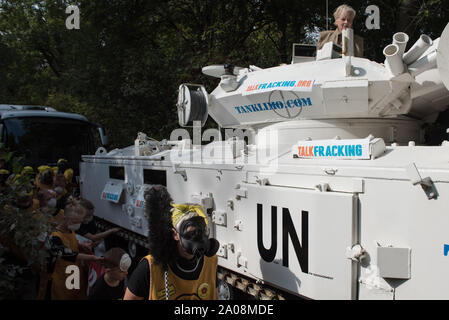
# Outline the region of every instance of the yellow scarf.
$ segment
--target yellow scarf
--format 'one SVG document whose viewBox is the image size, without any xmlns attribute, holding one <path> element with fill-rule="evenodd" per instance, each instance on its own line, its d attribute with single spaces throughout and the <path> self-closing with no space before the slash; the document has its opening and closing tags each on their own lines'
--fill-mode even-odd
<svg viewBox="0 0 449 320">
<path fill-rule="evenodd" d="M 199 216 L 203 217 L 206 223 L 206 225 L 208 224 L 206 215 L 205 214 L 201 206 L 202 205 L 195 205 L 197 204 L 192 205 L 186 204 L 171 204 L 172 208 L 173 206 L 172 213 L 172 222 L 174 227 L 178 230 L 178 227 L 182 221 L 190 218 L 195 216 Z"/>
</svg>

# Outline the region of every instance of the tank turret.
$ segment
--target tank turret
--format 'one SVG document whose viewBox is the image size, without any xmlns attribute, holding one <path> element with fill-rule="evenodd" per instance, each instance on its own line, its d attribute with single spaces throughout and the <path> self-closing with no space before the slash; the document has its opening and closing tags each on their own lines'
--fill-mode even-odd
<svg viewBox="0 0 449 320">
<path fill-rule="evenodd" d="M 337 135 L 343 138 L 362 138 L 372 134 L 389 142 L 404 144 L 411 140 L 423 142 L 420 127 L 423 122 L 431 122 L 435 120 L 439 112 L 445 109 L 449 103 L 449 24 L 444 30 L 440 38 L 433 40 L 424 34 L 406 53 L 405 49 L 409 38 L 407 34 L 400 32 L 393 35 L 393 42 L 384 49 L 385 60 L 383 64 L 352 56 L 353 50 L 353 32 L 348 32 L 343 35 L 343 53 L 336 59 L 330 43 L 317 53 L 316 60 L 263 69 L 252 66 L 243 68 L 216 65 L 203 67 L 203 73 L 221 79 L 219 85 L 206 97 L 208 113 L 222 128 L 251 128 L 257 130 L 277 130 L 280 141 L 293 135 L 295 140 L 309 138 L 316 139 L 331 138 Z M 205 110 L 203 103 L 195 107 L 192 103 L 191 108 Z M 180 91 L 184 95 L 186 85 L 182 85 Z M 204 123 L 204 113 L 197 118 Z"/>
</svg>

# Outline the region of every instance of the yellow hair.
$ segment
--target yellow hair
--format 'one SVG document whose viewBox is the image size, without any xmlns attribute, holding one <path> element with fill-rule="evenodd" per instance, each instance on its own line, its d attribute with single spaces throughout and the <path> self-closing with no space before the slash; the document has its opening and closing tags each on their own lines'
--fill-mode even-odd
<svg viewBox="0 0 449 320">
<path fill-rule="evenodd" d="M 46 165 L 42 165 L 38 167 L 38 171 L 39 173 L 43 173 L 45 170 L 50 169 L 52 169 L 48 166 Z"/>
<path fill-rule="evenodd" d="M 21 174 L 34 174 L 34 169 L 30 166 L 26 166 L 22 169 Z"/>
<path fill-rule="evenodd" d="M 173 208 L 172 215 L 172 222 L 173 226 L 177 229 L 177 226 L 180 221 L 187 215 L 192 212 L 194 213 L 193 216 L 200 216 L 204 218 L 204 219 L 207 226 L 207 218 L 201 206 L 201 205 L 178 204 L 170 204 Z"/>
<path fill-rule="evenodd" d="M 70 168 L 66 170 L 65 169 L 64 176 L 66 180 L 66 182 L 71 182 L 73 177 L 73 169 Z"/>
</svg>

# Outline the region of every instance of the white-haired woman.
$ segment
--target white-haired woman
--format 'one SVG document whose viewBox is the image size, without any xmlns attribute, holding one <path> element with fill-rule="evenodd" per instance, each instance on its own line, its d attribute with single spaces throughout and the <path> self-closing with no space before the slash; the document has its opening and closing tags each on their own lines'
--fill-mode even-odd
<svg viewBox="0 0 449 320">
<path fill-rule="evenodd" d="M 335 22 L 334 23 L 338 29 L 320 32 L 317 47 L 318 50 L 322 48 L 326 42 L 332 42 L 338 45 L 342 46 L 341 39 L 341 34 L 343 30 L 348 28 L 352 28 L 353 23 L 356 13 L 354 9 L 348 5 L 345 4 L 341 5 L 335 10 L 334 15 Z M 354 55 L 357 57 L 363 57 L 363 38 L 354 34 Z"/>
</svg>

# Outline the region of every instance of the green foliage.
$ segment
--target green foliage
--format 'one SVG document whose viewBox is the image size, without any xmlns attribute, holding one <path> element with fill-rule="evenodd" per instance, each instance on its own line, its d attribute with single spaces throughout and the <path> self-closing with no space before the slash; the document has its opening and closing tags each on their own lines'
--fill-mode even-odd
<svg viewBox="0 0 449 320">
<path fill-rule="evenodd" d="M 73 2 L 66 0 L 0 0 L 0 103 L 48 105 L 62 111 L 79 113 L 105 126 L 110 140 L 110 148 L 123 147 L 132 144 L 139 130 L 156 139 L 168 138 L 170 133 L 177 125 L 176 99 L 178 86 L 182 83 L 202 83 L 209 92 L 217 86 L 217 80 L 203 75 L 200 70 L 203 66 L 230 62 L 240 66 L 256 65 L 265 68 L 290 62 L 292 43 L 313 43 L 319 31 L 334 27 L 332 13 L 341 1 L 329 0 L 329 17 L 326 21 L 326 1 L 280 0 L 170 0 L 166 1 L 128 0 L 81 0 Z M 410 35 L 410 47 L 422 32 L 437 38 L 449 20 L 449 0 L 431 0 L 427 1 L 407 0 L 381 1 L 355 0 L 345 2 L 356 9 L 355 33 L 365 38 L 365 53 L 367 58 L 383 63 L 382 49 L 389 43 L 394 32 L 405 31 Z M 45 250 L 37 250 L 41 244 L 37 239 L 51 233 L 53 226 L 49 216 L 44 213 L 36 220 L 36 213 L 26 212 L 16 207 L 17 199 L 32 188 L 26 177 L 17 177 L 22 168 L 21 160 L 0 146 L 0 155 L 13 175 L 6 186 L 1 188 L 0 209 L 0 238 L 17 249 L 26 266 L 39 267 L 47 256 Z M 23 267 L 0 258 L 0 296 L 12 297 L 17 294 Z M 372 3 L 380 7 L 381 30 L 367 30 L 365 26 L 365 8 Z M 79 5 L 81 30 L 69 30 L 65 27 L 66 7 L 71 4 Z M 208 119 L 207 126 L 212 127 L 217 124 Z"/>
<path fill-rule="evenodd" d="M 129 146 L 140 130 L 157 139 L 166 138 L 177 125 L 176 102 L 178 85 L 185 82 L 204 84 L 209 92 L 216 87 L 218 81 L 200 73 L 203 66 L 231 62 L 240 66 L 256 65 L 263 68 L 290 62 L 292 43 L 305 42 L 313 43 L 319 31 L 325 30 L 327 21 L 330 28 L 334 29 L 332 13 L 341 1 L 329 0 L 329 18 L 326 22 L 326 1 L 272 0 L 170 0 L 166 1 L 126 0 L 81 0 L 76 2 L 80 10 L 80 30 L 69 30 L 65 28 L 66 8 L 70 1 L 57 0 L 41 1 L 32 0 L 20 1 L 5 0 L 0 2 L 0 93 L 1 103 L 43 104 L 55 107 L 60 110 L 81 113 L 94 122 L 102 123 L 108 132 L 111 148 Z M 407 0 L 383 1 L 354 0 L 346 2 L 358 11 L 354 26 L 357 35 L 365 37 L 366 57 L 383 63 L 382 49 L 390 43 L 394 31 L 407 31 L 411 37 L 410 44 L 423 32 L 437 38 L 449 19 L 449 0 L 431 0 L 427 1 Z M 381 30 L 367 30 L 365 26 L 365 8 L 371 4 L 379 5 L 381 15 Z"/>
<path fill-rule="evenodd" d="M 23 158 L 19 157 L 15 157 L 13 152 L 8 151 L 5 147 L 3 143 L 0 143 L 0 159 L 4 164 L 4 168 L 9 169 L 11 169 L 9 171 L 13 174 L 18 174 L 22 169 L 22 164 Z"/>
<path fill-rule="evenodd" d="M 240 66 L 256 65 L 265 68 L 290 62 L 292 43 L 313 43 L 319 31 L 334 27 L 332 13 L 343 1 L 329 0 L 329 17 L 326 21 L 326 1 L 280 0 L 170 0 L 166 1 L 128 0 L 81 0 L 73 2 L 66 0 L 0 0 L 0 103 L 45 105 L 54 107 L 58 110 L 83 114 L 90 120 L 104 125 L 108 133 L 111 148 L 124 147 L 132 144 L 139 130 L 156 139 L 168 138 L 170 133 L 177 125 L 176 99 L 178 86 L 182 83 L 202 83 L 209 92 L 217 86 L 217 80 L 203 75 L 200 70 L 203 66 L 230 62 Z M 358 11 L 354 26 L 355 33 L 365 38 L 365 57 L 383 63 L 382 50 L 390 41 L 396 31 L 406 31 L 410 37 L 409 47 L 423 32 L 434 38 L 439 36 L 449 20 L 449 0 L 403 0 L 385 1 L 351 0 L 346 2 Z M 16 208 L 15 203 L 20 194 L 29 191 L 30 184 L 23 176 L 16 179 L 1 190 L 0 209 L 0 237 L 16 247 L 26 261 L 25 265 L 40 265 L 45 257 L 45 251 L 36 249 L 40 244 L 37 238 L 51 232 L 52 226 L 44 212 L 40 220 L 34 219 L 35 215 Z M 15 280 L 22 267 L 12 264 L 6 265 L 0 260 L 0 296 L 12 296 L 20 284 Z M 380 30 L 367 30 L 365 26 L 365 9 L 370 3 L 380 7 Z M 77 4 L 80 10 L 80 30 L 69 30 L 65 28 L 66 8 L 70 4 Z M 22 169 L 21 161 L 1 146 L 0 155 L 6 162 L 11 173 L 17 175 Z M 215 127 L 215 123 L 209 118 L 206 127 Z"/>
<path fill-rule="evenodd" d="M 26 282 L 20 280 L 24 270 L 38 272 L 45 263 L 49 255 L 44 246 L 48 236 L 54 230 L 55 224 L 51 215 L 43 210 L 30 211 L 20 207 L 19 205 L 23 199 L 32 195 L 33 189 L 32 180 L 34 177 L 20 173 L 22 170 L 21 159 L 15 157 L 12 153 L 5 150 L 4 146 L 0 144 L 0 159 L 4 160 L 5 168 L 13 168 L 12 172 L 7 181 L 2 183 L 0 187 L 0 240 L 3 247 L 0 251 L 0 299 L 7 297 L 16 297 L 21 291 Z"/>
<path fill-rule="evenodd" d="M 19 290 L 25 286 L 25 281 L 21 277 L 24 272 L 24 268 L 17 265 L 8 263 L 2 256 L 5 250 L 0 248 L 0 300 L 6 299 L 16 299 L 20 298 L 19 294 L 22 290 Z"/>
</svg>

